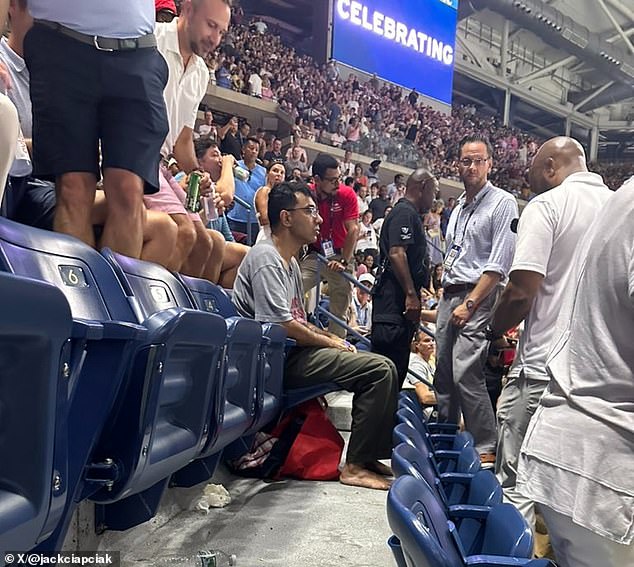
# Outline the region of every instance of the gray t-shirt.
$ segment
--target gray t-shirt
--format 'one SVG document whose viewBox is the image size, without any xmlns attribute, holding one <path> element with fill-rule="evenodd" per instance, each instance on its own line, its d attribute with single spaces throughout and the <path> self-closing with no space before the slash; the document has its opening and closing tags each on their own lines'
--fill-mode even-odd
<svg viewBox="0 0 634 567">
<path fill-rule="evenodd" d="M 29 0 L 28 5 L 30 13 L 35 19 L 46 20 L 59 23 L 81 33 L 111 38 L 136 38 L 153 32 L 155 23 L 155 2 L 151 0 Z"/>
<path fill-rule="evenodd" d="M 234 286 L 233 301 L 240 315 L 262 322 L 283 323 L 293 319 L 301 323 L 306 323 L 306 316 L 303 306 L 303 292 L 300 266 L 294 257 L 288 267 L 271 239 L 265 240 L 258 243 L 250 250 L 240 266 Z"/>
</svg>

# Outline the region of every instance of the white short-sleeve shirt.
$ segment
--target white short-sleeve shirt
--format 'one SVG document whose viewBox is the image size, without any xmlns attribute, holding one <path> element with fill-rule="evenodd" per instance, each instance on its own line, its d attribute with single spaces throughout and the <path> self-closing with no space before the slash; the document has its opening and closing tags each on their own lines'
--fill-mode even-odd
<svg viewBox="0 0 634 567">
<path fill-rule="evenodd" d="M 174 145 L 183 128 L 188 127 L 194 129 L 199 105 L 206 93 L 209 82 L 209 70 L 201 57 L 193 54 L 185 69 L 179 48 L 177 28 L 178 17 L 171 22 L 157 24 L 155 33 L 159 50 L 166 61 L 169 69 L 169 76 L 164 95 L 168 115 L 169 127 L 169 132 L 161 150 L 161 155 L 166 156 L 172 153 Z"/>
<path fill-rule="evenodd" d="M 574 259 L 580 242 L 612 193 L 599 175 L 587 172 L 579 172 L 571 175 L 560 185 L 536 197 L 526 206 L 519 221 L 516 251 L 510 272 L 527 271 L 539 273 L 544 279 L 525 322 L 525 329 L 520 338 L 518 353 L 511 370 L 511 375 L 516 377 L 522 369 L 527 377 L 536 380 L 549 381 L 546 371 L 546 357 L 551 343 L 558 314 L 566 291 L 572 283 L 574 272 Z"/>
</svg>

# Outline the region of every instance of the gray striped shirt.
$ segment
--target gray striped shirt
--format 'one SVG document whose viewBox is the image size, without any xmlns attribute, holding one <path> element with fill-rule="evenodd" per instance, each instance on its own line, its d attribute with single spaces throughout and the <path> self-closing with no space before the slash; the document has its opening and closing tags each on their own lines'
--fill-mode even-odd
<svg viewBox="0 0 634 567">
<path fill-rule="evenodd" d="M 471 203 L 467 204 L 465 194 L 461 195 L 452 213 L 448 224 L 446 236 L 447 254 L 454 244 L 461 248 L 450 270 L 444 272 L 442 282 L 443 286 L 464 283 L 476 283 L 484 271 L 500 273 L 502 283 L 506 280 L 511 266 L 515 250 L 516 236 L 511 230 L 511 221 L 519 217 L 517 202 L 511 194 L 487 182 Z"/>
</svg>

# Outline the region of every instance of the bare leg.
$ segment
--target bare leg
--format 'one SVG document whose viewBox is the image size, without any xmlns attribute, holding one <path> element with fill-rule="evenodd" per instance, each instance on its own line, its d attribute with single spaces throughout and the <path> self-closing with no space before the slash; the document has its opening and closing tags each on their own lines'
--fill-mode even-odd
<svg viewBox="0 0 634 567">
<path fill-rule="evenodd" d="M 217 284 L 219 283 L 226 251 L 226 242 L 222 234 L 214 230 L 207 229 L 207 233 L 213 244 L 213 250 L 205 266 L 202 276 L 212 282 Z"/>
<path fill-rule="evenodd" d="M 212 252 L 213 243 L 204 226 L 201 222 L 193 222 L 196 234 L 196 241 L 194 246 L 182 267 L 182 272 L 187 275 L 194 277 L 201 277 L 205 268 L 205 266 Z"/>
<path fill-rule="evenodd" d="M 60 175 L 56 181 L 56 187 L 57 201 L 54 220 L 54 230 L 78 238 L 90 246 L 95 247 L 95 242 L 91 219 L 93 205 L 95 200 L 96 184 L 96 177 L 90 173 L 71 172 Z"/>
<path fill-rule="evenodd" d="M 232 289 L 236 278 L 239 267 L 250 248 L 242 244 L 231 242 L 227 242 L 219 283 L 224 289 Z"/>
<path fill-rule="evenodd" d="M 141 256 L 143 260 L 157 263 L 165 267 L 170 268 L 170 261 L 174 254 L 176 248 L 178 235 L 178 227 L 168 214 L 157 211 L 148 210 L 144 234 L 144 241 Z"/>
<path fill-rule="evenodd" d="M 173 214 L 169 215 L 172 220 L 177 226 L 177 239 L 175 249 L 166 267 L 174 271 L 181 271 L 186 260 L 194 247 L 196 240 L 196 232 L 194 224 L 186 214 Z"/>
<path fill-rule="evenodd" d="M 108 205 L 108 214 L 105 224 L 100 244 L 102 248 L 106 246 L 119 253 L 135 258 L 140 258 L 143 244 L 143 234 L 145 219 L 145 207 L 143 201 L 143 180 L 137 175 L 129 171 L 117 168 L 106 168 L 104 172 L 104 190 Z"/>
</svg>

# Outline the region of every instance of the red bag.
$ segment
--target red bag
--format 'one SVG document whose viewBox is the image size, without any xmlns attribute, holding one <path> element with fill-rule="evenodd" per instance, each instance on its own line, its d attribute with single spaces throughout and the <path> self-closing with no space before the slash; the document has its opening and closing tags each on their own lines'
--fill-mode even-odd
<svg viewBox="0 0 634 567">
<path fill-rule="evenodd" d="M 324 408 L 318 400 L 314 399 L 297 406 L 282 420 L 273 433 L 276 438 L 292 421 L 302 420 L 300 429 L 281 468 L 275 478 L 289 477 L 307 480 L 337 480 L 339 476 L 339 466 L 344 446 L 344 440 L 327 416 Z"/>
</svg>

